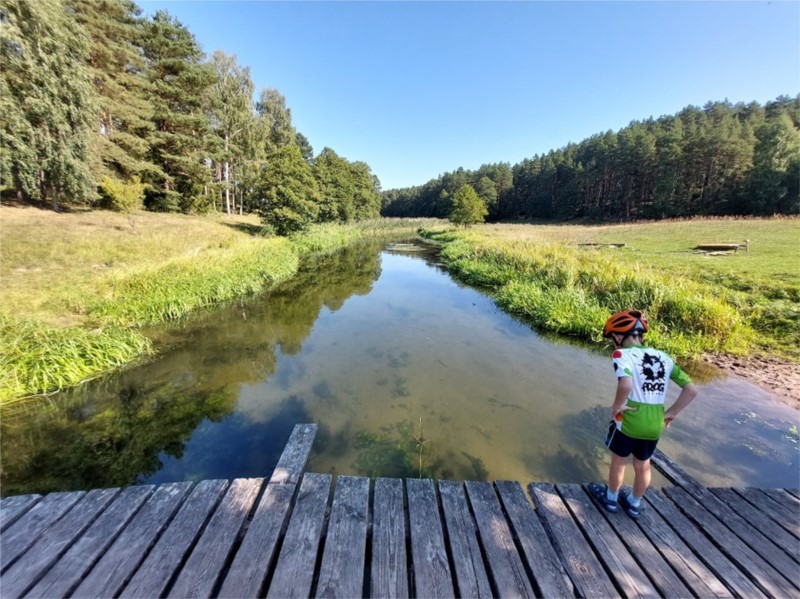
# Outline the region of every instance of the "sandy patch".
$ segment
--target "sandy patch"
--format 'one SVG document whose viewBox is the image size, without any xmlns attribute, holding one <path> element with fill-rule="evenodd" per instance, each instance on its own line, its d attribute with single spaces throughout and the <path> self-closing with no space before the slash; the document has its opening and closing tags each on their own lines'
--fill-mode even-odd
<svg viewBox="0 0 800 599">
<path fill-rule="evenodd" d="M 722 354 L 706 357 L 706 361 L 732 374 L 739 376 L 768 391 L 781 401 L 800 411 L 800 364 L 782 360 L 778 358 L 753 356 L 747 358 Z"/>
</svg>

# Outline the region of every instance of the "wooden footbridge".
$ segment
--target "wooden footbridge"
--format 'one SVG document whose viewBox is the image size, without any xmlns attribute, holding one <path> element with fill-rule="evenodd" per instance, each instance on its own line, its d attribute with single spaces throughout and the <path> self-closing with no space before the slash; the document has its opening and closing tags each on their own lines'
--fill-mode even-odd
<svg viewBox="0 0 800 599">
<path fill-rule="evenodd" d="M 0 597 L 17 597 L 533 597 L 800 597 L 800 497 L 797 490 L 705 489 L 661 453 L 654 463 L 675 486 L 647 492 L 646 509 L 637 523 L 621 512 L 612 515 L 597 507 L 581 485 L 530 483 L 525 490 L 518 482 L 460 482 L 411 479 L 378 479 L 303 473 L 317 425 L 297 425 L 271 479 L 211 480 L 5 498 L 0 505 Z"/>
</svg>

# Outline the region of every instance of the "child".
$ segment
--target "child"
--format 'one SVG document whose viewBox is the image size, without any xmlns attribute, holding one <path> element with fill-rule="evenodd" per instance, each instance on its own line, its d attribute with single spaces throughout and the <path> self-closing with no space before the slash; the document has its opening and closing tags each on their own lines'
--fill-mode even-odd
<svg viewBox="0 0 800 599">
<path fill-rule="evenodd" d="M 651 481 L 650 461 L 663 428 L 668 427 L 674 419 L 696 396 L 697 388 L 666 352 L 644 346 L 643 336 L 650 328 L 642 311 L 628 310 L 612 315 L 604 325 L 603 336 L 613 340 L 615 347 L 612 357 L 618 384 L 611 412 L 612 417 L 605 443 L 612 453 L 607 486 L 589 483 L 589 491 L 596 500 L 610 512 L 617 512 L 619 502 L 631 518 L 637 519 L 640 514 L 642 498 Z M 634 485 L 630 495 L 620 491 L 628 458 L 633 453 Z M 665 411 L 664 403 L 670 379 L 683 389 L 676 401 Z"/>
</svg>

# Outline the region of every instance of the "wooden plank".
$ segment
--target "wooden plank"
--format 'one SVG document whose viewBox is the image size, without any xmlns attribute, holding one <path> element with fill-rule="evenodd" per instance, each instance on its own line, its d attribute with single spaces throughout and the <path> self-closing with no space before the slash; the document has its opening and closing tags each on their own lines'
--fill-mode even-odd
<svg viewBox="0 0 800 599">
<path fill-rule="evenodd" d="M 406 479 L 411 545 L 411 554 L 415 591 L 417 597 L 437 598 L 454 596 L 453 581 L 446 552 L 442 527 L 433 481 L 426 479 Z"/>
<path fill-rule="evenodd" d="M 197 484 L 183 504 L 165 532 L 161 536 L 131 580 L 122 591 L 120 597 L 160 597 L 164 592 L 199 535 L 203 527 L 218 503 L 229 483 L 224 480 L 205 480 Z"/>
<path fill-rule="evenodd" d="M 725 555 L 743 571 L 747 573 L 767 594 L 778 597 L 797 595 L 797 590 L 772 566 L 699 503 L 685 489 L 673 488 L 664 489 L 665 494 L 686 514 L 697 524 L 702 531 L 715 541 Z"/>
<path fill-rule="evenodd" d="M 83 496 L 85 492 L 63 492 L 59 493 L 51 493 L 35 504 L 0 536 L 0 571 L 4 572 L 30 547 L 49 526 L 56 522 L 76 504 Z"/>
<path fill-rule="evenodd" d="M 665 488 L 665 494 L 678 493 L 685 493 L 694 499 L 745 543 L 774 566 L 776 570 L 783 573 L 794 572 L 797 565 L 774 540 L 766 536 L 764 530 L 742 517 L 729 506 L 704 487 L 698 487 L 691 490 L 674 488 Z"/>
<path fill-rule="evenodd" d="M 723 501 L 740 516 L 752 526 L 756 527 L 761 533 L 771 540 L 776 548 L 783 551 L 796 562 L 800 565 L 800 540 L 789 533 L 762 511 L 754 507 L 732 489 L 726 488 L 709 489 L 713 494 Z"/>
<path fill-rule="evenodd" d="M 79 597 L 107 597 L 116 596 L 134 572 L 180 505 L 192 486 L 190 482 L 161 484 L 137 513 L 80 584 L 74 594 Z"/>
<path fill-rule="evenodd" d="M 301 424 L 295 426 L 253 516 L 240 547 L 236 552 L 229 570 L 225 576 L 219 593 L 219 597 L 251 597 L 260 596 L 269 571 L 275 558 L 279 536 L 286 525 L 291 508 L 291 503 L 310 451 L 317 431 L 317 424 Z"/>
<path fill-rule="evenodd" d="M 602 565 L 590 548 L 578 526 L 572 518 L 568 509 L 552 485 L 548 483 L 530 483 L 528 489 L 536 507 L 537 512 L 554 547 L 572 580 L 580 596 L 587 598 L 596 597 L 615 597 L 620 595 L 613 583 L 606 573 Z"/>
<path fill-rule="evenodd" d="M 236 541 L 262 486 L 264 479 L 260 478 L 235 479 L 231 484 L 180 572 L 173 586 L 168 592 L 169 597 L 191 597 L 195 598 L 211 596 Z"/>
<path fill-rule="evenodd" d="M 757 528 L 753 526 L 717 497 L 686 473 L 662 452 L 657 450 L 659 467 L 664 469 L 666 475 L 681 486 L 677 488 L 666 488 L 664 492 L 680 505 L 682 501 L 674 499 L 672 493 L 679 497 L 688 496 L 693 498 L 698 505 L 702 505 L 709 515 L 713 514 L 718 522 L 724 525 L 738 537 L 741 541 L 752 549 L 754 553 L 761 556 L 771 563 L 774 567 L 767 565 L 768 569 L 761 573 L 773 572 L 792 573 L 789 578 L 794 578 L 796 565 L 790 557 Z M 785 579 L 775 580 L 776 588 L 783 588 Z M 720 530 L 715 525 L 714 530 Z M 795 588 L 793 584 L 790 588 Z"/>
<path fill-rule="evenodd" d="M 800 501 L 800 489 L 796 488 L 787 488 L 783 490 L 785 491 L 799 501 Z"/>
<path fill-rule="evenodd" d="M 601 538 L 601 544 L 594 543 L 599 556 L 613 555 L 625 562 L 627 552 L 633 557 L 643 573 L 648 577 L 660 595 L 670 597 L 690 597 L 691 592 L 651 540 L 633 520 L 626 515 L 612 514 L 603 509 L 598 509 L 586 492 L 577 485 L 555 485 L 562 496 L 569 499 L 568 503 L 574 514 L 575 502 L 579 502 L 584 509 L 588 502 L 594 509 L 588 510 L 589 520 L 596 519 L 592 515 L 592 511 L 604 518 L 611 530 L 601 525 L 597 527 Z M 641 589 L 637 589 L 637 580 L 647 581 L 639 576 L 638 569 L 630 569 L 627 563 L 616 564 L 610 563 L 612 572 L 622 572 L 636 577 L 631 586 L 630 581 L 618 581 L 627 596 L 633 594 L 640 595 L 653 594 L 650 586 L 645 584 Z M 587 536 L 592 523 L 581 523 Z M 617 545 L 618 541 L 624 545 L 624 552 Z"/>
<path fill-rule="evenodd" d="M 113 499 L 119 493 L 119 489 L 106 489 L 87 492 L 65 516 L 48 528 L 42 535 L 0 578 L 0 587 L 3 597 L 21 597 L 41 576 L 91 524 Z"/>
<path fill-rule="evenodd" d="M 720 542 L 728 532 L 740 540 L 740 544 L 734 546 L 729 543 L 723 544 L 723 548 L 735 551 L 736 546 L 745 549 L 747 567 L 754 571 L 754 577 L 768 593 L 773 589 L 794 590 L 800 590 L 800 584 L 797 580 L 797 564 L 780 548 L 707 490 L 703 489 L 703 496 L 709 496 L 714 501 L 700 502 L 684 489 L 668 488 L 664 492 L 685 511 L 690 510 L 690 517 L 715 535 L 715 539 Z M 764 586 L 768 580 L 772 581 L 772 587 Z"/>
<path fill-rule="evenodd" d="M 506 512 L 508 513 L 510 525 L 522 548 L 522 557 L 531 571 L 540 596 L 549 597 L 561 597 L 574 596 L 574 588 L 549 539 L 541 523 L 538 519 L 519 482 L 513 481 L 496 481 L 495 484 Z"/>
<path fill-rule="evenodd" d="M 123 489 L 113 502 L 78 540 L 68 550 L 28 593 L 25 597 L 62 597 L 70 595 L 84 576 L 116 538 L 119 533 L 152 493 L 155 487 L 151 485 L 135 486 Z"/>
<path fill-rule="evenodd" d="M 403 501 L 403 482 L 399 479 L 378 478 L 375 482 L 374 494 L 371 575 L 371 587 L 369 597 L 383 597 L 391 599 L 409 597 L 408 571 L 406 549 L 406 531 Z"/>
<path fill-rule="evenodd" d="M 786 491 L 781 489 L 762 489 L 762 491 L 779 504 L 793 517 L 795 517 L 800 509 L 800 502 L 792 495 Z"/>
<path fill-rule="evenodd" d="M 268 484 L 289 484 L 296 485 L 303 473 L 317 430 L 317 424 L 297 424 L 294 428 L 270 479 Z"/>
<path fill-rule="evenodd" d="M 800 538 L 800 509 L 792 513 L 786 509 L 763 490 L 754 488 L 734 488 L 735 491 L 749 502 L 776 522 L 796 538 Z"/>
<path fill-rule="evenodd" d="M 511 530 L 502 512 L 502 508 L 490 482 L 469 481 L 465 483 L 495 587 L 500 597 L 535 597 L 534 591 L 516 547 Z"/>
<path fill-rule="evenodd" d="M 323 553 L 316 593 L 316 597 L 362 597 L 364 592 L 364 568 L 366 556 L 366 541 L 369 510 L 369 477 L 338 476 Z"/>
<path fill-rule="evenodd" d="M 642 511 L 638 522 L 638 526 L 680 577 L 692 591 L 694 595 L 701 597 L 733 597 L 732 593 L 714 573 L 691 549 L 659 513 L 656 509 L 648 507 Z M 720 562 L 724 562 L 732 567 L 722 555 L 702 536 L 698 534 L 697 538 L 704 555 L 715 554 Z M 685 517 L 672 505 L 672 516 L 669 522 L 679 529 L 689 524 Z M 668 501 L 651 488 L 645 497 L 661 497 L 661 501 L 671 505 Z M 621 522 L 633 522 L 628 518 L 615 519 L 615 526 L 621 526 Z M 667 596 L 689 596 L 689 594 L 676 593 L 675 595 L 665 594 Z M 657 587 L 661 585 L 656 581 Z M 613 517 L 609 516 L 609 522 Z"/>
<path fill-rule="evenodd" d="M 260 595 L 269 571 L 276 556 L 276 550 L 280 534 L 288 520 L 296 486 L 288 484 L 268 484 L 248 527 L 241 545 L 234 556 L 230 569 L 225 576 L 218 597 L 255 597 Z"/>
<path fill-rule="evenodd" d="M 730 559 L 718 549 L 716 544 L 711 542 L 663 493 L 656 490 L 651 487 L 645 497 L 649 506 L 656 510 L 658 514 L 672 526 L 675 531 L 695 553 L 699 555 L 717 577 L 739 597 L 765 597 L 764 592 L 742 573 Z M 643 513 L 648 514 L 649 509 Z"/>
<path fill-rule="evenodd" d="M 580 485 L 574 484 L 558 484 L 556 489 L 563 498 L 573 517 L 578 523 L 589 541 L 595 549 L 596 555 L 604 562 L 616 581 L 616 585 L 626 597 L 656 597 L 660 595 L 648 578 L 648 574 L 638 564 L 626 545 L 615 532 Z M 640 538 L 641 533 L 636 532 L 627 542 Z"/>
<path fill-rule="evenodd" d="M 440 498 L 442 504 L 452 560 L 454 566 L 458 595 L 465 597 L 493 597 L 492 590 L 483 560 L 477 536 L 477 529 L 469 510 L 463 483 L 450 481 L 439 481 L 438 485 Z"/>
<path fill-rule="evenodd" d="M 697 492 L 703 488 L 698 482 L 675 462 L 665 454 L 660 449 L 656 449 L 651 459 L 653 466 L 674 484 L 691 492 Z"/>
<path fill-rule="evenodd" d="M 7 497 L 0 501 L 0 531 L 4 531 L 42 498 L 40 494 L 31 494 L 27 495 L 22 495 Z"/>
<path fill-rule="evenodd" d="M 283 597 L 288 598 L 310 597 L 317 559 L 332 480 L 331 474 L 304 474 L 296 502 L 269 588 L 268 597 Z"/>
</svg>

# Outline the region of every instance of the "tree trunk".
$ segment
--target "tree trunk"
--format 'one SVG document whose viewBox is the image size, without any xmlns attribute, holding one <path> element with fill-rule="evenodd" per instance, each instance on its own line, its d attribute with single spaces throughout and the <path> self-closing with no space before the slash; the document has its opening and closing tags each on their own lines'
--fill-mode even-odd
<svg viewBox="0 0 800 599">
<path fill-rule="evenodd" d="M 225 139 L 225 159 L 224 166 L 225 188 L 225 192 L 226 210 L 229 217 L 231 213 L 229 174 L 229 159 L 228 155 L 229 141 L 229 136 L 226 132 Z"/>
</svg>

